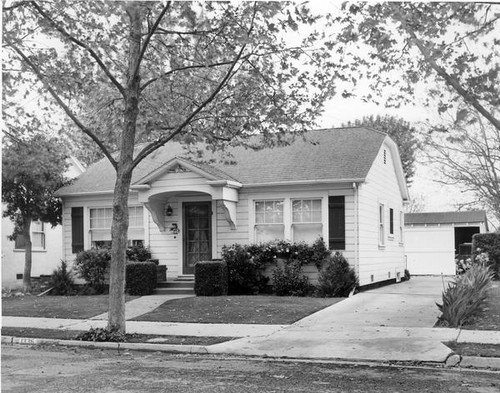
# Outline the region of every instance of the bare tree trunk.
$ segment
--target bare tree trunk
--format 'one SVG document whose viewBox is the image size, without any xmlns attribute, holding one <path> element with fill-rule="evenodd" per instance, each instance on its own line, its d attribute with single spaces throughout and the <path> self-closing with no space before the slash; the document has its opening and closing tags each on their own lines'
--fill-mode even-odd
<svg viewBox="0 0 500 393">
<path fill-rule="evenodd" d="M 124 130 L 122 137 L 120 153 L 117 169 L 117 177 L 114 192 L 112 230 L 111 228 L 112 242 L 110 276 L 109 312 L 108 327 L 117 329 L 124 334 L 126 330 L 125 315 L 125 292 L 126 252 L 128 237 L 129 216 L 128 211 L 128 199 L 133 167 L 133 155 L 137 120 L 139 109 L 140 80 L 138 69 L 141 53 L 141 5 L 129 1 L 125 8 L 130 19 L 129 50 L 129 59 L 127 81 L 125 93 Z"/>
<path fill-rule="evenodd" d="M 32 257 L 32 249 L 31 232 L 30 234 L 31 228 L 31 218 L 24 219 L 22 234 L 24 238 L 25 242 L 25 261 L 23 279 L 23 288 L 24 292 L 30 292 L 32 288 L 31 281 Z"/>
</svg>

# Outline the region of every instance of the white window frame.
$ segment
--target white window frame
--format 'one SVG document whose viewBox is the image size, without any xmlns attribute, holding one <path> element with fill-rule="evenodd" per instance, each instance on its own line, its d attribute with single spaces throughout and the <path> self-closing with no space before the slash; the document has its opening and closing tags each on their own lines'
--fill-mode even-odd
<svg viewBox="0 0 500 393">
<path fill-rule="evenodd" d="M 379 247 L 385 247 L 385 204 L 383 203 L 379 203 L 378 208 L 378 233 L 379 237 L 378 241 Z"/>
<path fill-rule="evenodd" d="M 257 199 L 253 200 L 253 222 L 254 220 L 253 233 L 254 239 L 257 240 L 257 233 L 258 227 L 276 227 L 280 226 L 283 230 L 283 239 L 287 238 L 286 237 L 286 233 L 285 218 L 286 213 L 285 198 L 269 198 L 265 199 Z M 274 204 L 281 202 L 282 208 L 282 218 L 281 222 L 257 222 L 257 203 L 264 203 L 264 207 L 266 203 L 272 203 Z"/>
<path fill-rule="evenodd" d="M 403 211 L 398 212 L 400 213 L 399 229 L 400 233 L 400 244 L 404 244 L 404 215 Z"/>
<path fill-rule="evenodd" d="M 46 251 L 46 223 L 38 220 L 35 220 L 31 222 L 30 230 L 32 246 L 32 251 Z M 39 244 L 38 246 L 34 244 L 34 234 L 40 234 L 42 239 L 41 246 Z M 16 247 L 16 242 L 14 239 L 14 251 L 25 251 L 26 247 L 25 245 L 23 248 Z M 41 229 L 38 229 L 37 225 L 41 224 Z M 20 235 L 22 236 L 22 234 L 18 234 Z"/>
<path fill-rule="evenodd" d="M 249 242 L 253 243 L 257 243 L 256 231 L 255 230 L 256 224 L 255 201 L 278 200 L 283 201 L 283 208 L 284 240 L 292 241 L 292 200 L 321 200 L 321 215 L 322 235 L 323 239 L 328 239 L 328 196 L 330 195 L 328 191 L 320 190 L 309 190 L 311 191 L 281 192 L 277 192 L 271 195 L 268 193 L 261 192 L 250 195 L 248 199 L 249 215 L 248 226 Z M 339 193 L 339 195 L 344 195 L 344 193 Z"/>
<path fill-rule="evenodd" d="M 296 241 L 298 240 L 294 240 L 295 236 L 294 232 L 295 228 L 304 225 L 309 225 L 314 224 L 319 225 L 321 237 L 323 234 L 323 198 L 316 197 L 318 198 L 291 198 L 290 209 L 291 232 L 291 236 L 292 240 Z M 299 221 L 294 220 L 294 202 L 298 202 L 296 201 L 300 201 L 302 206 L 304 201 L 309 201 L 311 204 L 311 208 L 310 215 L 311 219 L 308 221 L 301 220 Z M 313 212 L 319 213 L 319 220 L 313 220 Z M 319 202 L 319 210 L 316 210 L 313 208 L 314 202 Z M 303 214 L 303 211 L 299 212 Z"/>
<path fill-rule="evenodd" d="M 111 242 L 112 209 L 112 207 L 108 206 L 88 206 L 88 227 L 89 243 L 91 247 L 94 247 L 94 241 L 102 241 Z M 144 245 L 146 238 L 146 227 L 144 215 L 144 209 L 143 205 L 131 205 L 128 207 L 129 211 L 129 233 L 131 228 L 136 230 L 141 229 L 143 230 L 142 239 L 131 237 L 127 240 L 129 245 L 137 244 L 138 241 L 141 241 Z M 109 228 L 107 225 L 103 226 L 96 227 L 92 227 L 92 221 L 91 214 L 92 210 L 98 210 L 111 211 L 111 215 L 103 214 L 106 221 L 109 219 Z M 102 233 L 103 231 L 109 232 L 109 240 L 92 240 L 92 231 L 98 231 Z M 132 216 L 136 218 L 133 223 L 130 222 L 131 212 L 132 208 L 136 213 Z M 137 225 L 137 218 L 140 218 L 142 221 L 142 225 Z M 137 214 L 137 210 L 139 207 L 143 211 L 139 214 Z M 95 220 L 101 219 L 103 218 L 95 218 Z"/>
</svg>

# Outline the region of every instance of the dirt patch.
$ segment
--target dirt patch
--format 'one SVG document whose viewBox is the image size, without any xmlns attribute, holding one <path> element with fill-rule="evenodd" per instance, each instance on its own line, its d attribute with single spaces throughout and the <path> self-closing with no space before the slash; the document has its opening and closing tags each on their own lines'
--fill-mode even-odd
<svg viewBox="0 0 500 393">
<path fill-rule="evenodd" d="M 182 345 L 199 345 L 206 346 L 220 343 L 236 339 L 233 337 L 205 337 L 189 336 L 167 335 L 152 335 L 132 334 L 127 336 L 126 342 L 131 343 L 152 343 L 159 344 Z M 73 331 L 50 329 L 24 328 L 14 328 L 4 327 L 1 332 L 3 336 L 25 337 L 34 338 L 42 338 L 64 340 L 75 340 L 78 334 L 85 332 L 83 331 Z"/>
<path fill-rule="evenodd" d="M 244 324 L 291 324 L 313 313 L 343 300 L 344 298 L 281 297 L 275 296 L 262 296 L 229 296 L 207 297 L 193 297 L 173 300 L 163 304 L 151 312 L 135 318 L 132 320 L 145 321 L 170 322 L 199 323 L 221 323 Z"/>
</svg>

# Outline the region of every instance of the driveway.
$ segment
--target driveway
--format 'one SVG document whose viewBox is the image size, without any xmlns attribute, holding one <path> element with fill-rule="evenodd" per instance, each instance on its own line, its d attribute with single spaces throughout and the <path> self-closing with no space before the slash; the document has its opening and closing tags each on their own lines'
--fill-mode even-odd
<svg viewBox="0 0 500 393">
<path fill-rule="evenodd" d="M 363 292 L 309 316 L 281 330 L 266 336 L 240 339 L 212 346 L 210 352 L 248 355 L 309 358 L 320 358 L 359 359 L 383 361 L 393 360 L 410 361 L 430 361 L 443 362 L 452 352 L 442 343 L 445 331 L 450 335 L 449 329 L 442 330 L 433 328 L 439 314 L 435 303 L 440 300 L 443 287 L 448 279 L 422 276 L 413 278 L 409 281 L 395 284 Z"/>
</svg>

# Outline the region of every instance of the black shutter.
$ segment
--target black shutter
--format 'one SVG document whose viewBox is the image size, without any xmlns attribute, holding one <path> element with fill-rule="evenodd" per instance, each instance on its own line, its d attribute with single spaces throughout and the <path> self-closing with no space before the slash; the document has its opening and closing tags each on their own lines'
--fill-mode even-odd
<svg viewBox="0 0 500 393">
<path fill-rule="evenodd" d="M 390 235 L 393 235 L 394 233 L 394 211 L 391 207 L 389 210 L 390 216 Z"/>
<path fill-rule="evenodd" d="M 84 223 L 83 218 L 83 207 L 73 207 L 71 210 L 72 232 L 72 253 L 74 254 L 84 250 L 84 231 L 83 227 Z"/>
<path fill-rule="evenodd" d="M 329 248 L 333 250 L 345 250 L 345 196 L 329 196 Z"/>
</svg>

